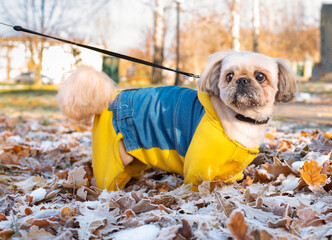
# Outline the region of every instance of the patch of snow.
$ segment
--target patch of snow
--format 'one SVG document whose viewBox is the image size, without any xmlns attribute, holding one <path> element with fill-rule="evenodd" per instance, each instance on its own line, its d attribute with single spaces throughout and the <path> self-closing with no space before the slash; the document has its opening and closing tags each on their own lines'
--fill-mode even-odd
<svg viewBox="0 0 332 240">
<path fill-rule="evenodd" d="M 152 240 L 156 239 L 160 231 L 160 229 L 158 226 L 152 225 L 144 225 L 139 227 L 125 230 L 120 231 L 112 235 L 111 238 L 115 240 L 126 240 L 130 239 L 141 240 Z"/>
<path fill-rule="evenodd" d="M 47 191 L 46 193 L 46 189 L 42 188 L 39 188 L 35 190 L 30 193 L 29 195 L 33 197 L 33 203 L 39 202 L 40 201 L 44 199 L 46 195 Z"/>
</svg>

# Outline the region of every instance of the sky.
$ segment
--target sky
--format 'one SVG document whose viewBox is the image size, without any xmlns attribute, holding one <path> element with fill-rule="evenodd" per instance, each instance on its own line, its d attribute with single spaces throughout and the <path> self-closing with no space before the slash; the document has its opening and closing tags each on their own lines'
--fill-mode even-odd
<svg viewBox="0 0 332 240">
<path fill-rule="evenodd" d="M 98 35 L 103 34 L 107 36 L 107 44 L 109 50 L 125 53 L 128 49 L 143 46 L 146 32 L 153 29 L 153 10 L 154 0 L 109 0 L 100 12 L 96 15 L 90 14 L 83 22 L 74 25 L 76 26 L 71 31 L 79 34 L 81 38 L 87 39 L 89 41 L 99 44 L 96 40 Z M 319 22 L 321 3 L 332 3 L 332 0 L 264 0 L 264 4 L 270 7 L 269 11 L 292 11 L 292 8 L 296 7 L 296 3 L 302 2 L 304 7 L 303 13 L 308 23 L 317 25 Z M 228 15 L 225 1 L 215 0 L 182 0 L 181 3 L 182 8 L 181 17 L 182 24 L 187 21 L 196 14 L 207 14 L 212 9 Z M 168 8 L 166 15 L 168 26 L 168 32 L 166 36 L 166 46 L 171 44 L 175 36 L 176 19 L 175 14 L 175 5 L 173 0 L 164 0 Z M 241 0 L 241 9 L 242 25 L 250 24 L 251 12 L 251 0 Z M 108 16 L 107 29 L 96 28 L 96 20 L 101 13 Z M 14 32 L 7 27 L 0 25 L 0 36 L 4 36 L 12 34 Z M 10 24 L 26 26 L 24 20 L 14 19 Z M 77 12 L 72 11 L 70 19 L 74 19 L 76 14 L 83 14 L 89 11 L 85 10 Z M 11 0 L 12 7 L 23 2 L 21 0 Z M 0 22 L 9 22 L 1 13 L 0 18 Z M 65 32 L 59 32 L 60 37 L 71 37 Z M 70 26 L 70 20 L 66 24 Z"/>
</svg>

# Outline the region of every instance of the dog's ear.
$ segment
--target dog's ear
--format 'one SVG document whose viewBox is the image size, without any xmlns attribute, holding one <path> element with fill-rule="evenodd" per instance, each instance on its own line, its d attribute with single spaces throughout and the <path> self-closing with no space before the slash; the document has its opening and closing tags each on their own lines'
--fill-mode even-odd
<svg viewBox="0 0 332 240">
<path fill-rule="evenodd" d="M 294 99 L 297 90 L 296 81 L 296 77 L 289 65 L 288 62 L 283 59 L 278 58 L 276 61 L 278 65 L 278 91 L 276 95 L 276 102 L 282 102 L 286 103 Z"/>
<path fill-rule="evenodd" d="M 220 77 L 221 71 L 222 61 L 227 55 L 231 54 L 231 51 L 226 52 L 218 52 L 213 54 L 209 56 L 207 62 L 206 67 L 203 73 L 197 83 L 197 86 L 200 91 L 206 92 L 210 94 L 211 95 L 219 95 L 220 90 L 219 92 L 218 84 Z"/>
</svg>

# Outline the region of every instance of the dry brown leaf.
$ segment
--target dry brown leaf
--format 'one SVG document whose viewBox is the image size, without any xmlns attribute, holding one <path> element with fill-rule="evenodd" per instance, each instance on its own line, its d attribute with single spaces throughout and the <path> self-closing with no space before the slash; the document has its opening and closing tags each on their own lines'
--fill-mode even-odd
<svg viewBox="0 0 332 240">
<path fill-rule="evenodd" d="M 304 166 L 301 168 L 299 170 L 301 174 L 302 179 L 310 186 L 318 189 L 322 189 L 323 188 L 319 185 L 326 182 L 327 176 L 324 174 L 320 174 L 322 167 L 317 165 L 319 164 L 315 161 L 314 160 L 310 160 L 310 162 L 306 161 L 304 162 Z"/>
<path fill-rule="evenodd" d="M 282 139 L 278 147 L 278 151 L 279 150 L 283 152 L 287 150 L 289 150 L 293 143 L 291 141 Z"/>
<path fill-rule="evenodd" d="M 330 183 L 329 183 L 324 186 L 324 190 L 327 192 L 330 192 L 332 189 L 332 176 L 328 179 L 330 179 Z"/>
<path fill-rule="evenodd" d="M 74 212 L 70 208 L 66 206 L 67 207 L 62 208 L 60 212 L 60 217 L 63 221 L 67 221 L 69 219 L 73 216 L 74 216 Z"/>
<path fill-rule="evenodd" d="M 31 191 L 35 188 L 39 187 L 43 187 L 45 186 L 47 182 L 46 181 L 43 177 L 39 176 L 32 176 L 24 180 L 19 182 L 15 182 L 13 185 L 13 187 L 18 188 L 16 189 L 22 190 L 26 193 Z"/>
<path fill-rule="evenodd" d="M 217 193 L 215 194 L 217 195 L 215 195 L 218 201 L 227 217 L 230 216 L 233 211 L 236 207 L 234 203 L 222 197 Z"/>
<path fill-rule="evenodd" d="M 245 220 L 243 213 L 240 211 L 233 211 L 231 215 L 230 214 L 230 219 L 228 224 L 227 226 L 230 231 L 234 237 L 238 240 L 242 240 L 246 239 L 247 234 L 249 227 Z"/>
<path fill-rule="evenodd" d="M 269 233 L 269 232 L 264 229 L 259 229 L 261 230 L 255 229 L 250 232 L 250 237 L 254 237 L 253 238 L 254 239 L 265 240 L 270 240 L 275 239 L 272 237 L 274 236 Z M 253 239 L 251 238 L 249 238 L 251 239 Z M 279 239 L 281 240 L 281 238 Z M 286 238 L 285 240 L 287 240 Z"/>
<path fill-rule="evenodd" d="M 182 221 L 182 226 L 179 230 L 179 234 L 185 238 L 186 239 L 191 239 L 193 236 L 192 229 L 188 221 L 189 220 L 184 219 L 180 220 Z"/>
<path fill-rule="evenodd" d="M 4 214 L 0 213 L 0 221 L 6 221 L 7 219 L 7 218 Z"/>
<path fill-rule="evenodd" d="M 177 238 L 178 232 L 181 227 L 181 225 L 177 224 L 179 225 L 175 225 L 168 227 L 162 228 L 157 237 L 156 240 L 173 240 Z"/>
<path fill-rule="evenodd" d="M 203 181 L 198 187 L 199 195 L 202 197 L 206 197 L 210 196 L 210 189 L 211 189 L 210 185 L 210 181 Z"/>
<path fill-rule="evenodd" d="M 324 152 L 330 152 L 330 151 L 332 148 L 332 140 L 330 134 L 326 133 L 320 133 L 313 140 L 312 138 L 312 142 L 309 148 L 315 151 Z"/>
<path fill-rule="evenodd" d="M 272 176 L 271 176 L 260 170 L 259 169 L 255 169 L 254 177 L 254 181 L 257 182 L 264 183 L 268 183 L 272 181 Z"/>
<path fill-rule="evenodd" d="M 285 218 L 283 218 L 274 222 L 270 221 L 268 223 L 268 227 L 271 228 L 282 228 L 280 227 L 287 229 L 289 229 L 291 224 L 293 220 L 291 218 L 287 217 Z"/>
<path fill-rule="evenodd" d="M 324 174 L 328 175 L 332 175 L 332 161 L 325 161 L 322 167 L 321 173 Z"/>
<path fill-rule="evenodd" d="M 83 186 L 86 186 L 88 182 L 88 179 L 84 177 L 86 173 L 83 166 L 79 167 L 80 168 L 75 167 L 73 171 L 69 171 L 68 176 L 66 181 L 62 183 L 63 187 L 69 188 L 73 188 L 78 189 Z"/>
<path fill-rule="evenodd" d="M 270 133 L 266 133 L 265 136 L 266 139 L 275 139 L 276 137 L 274 134 Z"/>
<path fill-rule="evenodd" d="M 20 161 L 18 161 L 16 156 L 12 154 L 7 152 L 3 152 L 0 156 L 0 161 L 2 165 L 20 165 Z"/>
<path fill-rule="evenodd" d="M 135 218 L 136 216 L 135 212 L 133 210 L 129 209 L 125 211 L 125 217 L 126 219 Z"/>
<path fill-rule="evenodd" d="M 77 190 L 76 195 L 81 199 L 85 201 L 87 198 L 87 192 L 85 191 L 85 187 L 83 187 L 85 186 L 81 187 Z"/>
<path fill-rule="evenodd" d="M 29 230 L 29 232 L 21 231 L 22 237 L 21 239 L 24 240 L 44 240 L 51 239 L 55 236 L 54 235 L 50 233 L 43 229 L 40 229 L 36 226 L 32 226 Z"/>
<path fill-rule="evenodd" d="M 319 213 L 315 210 L 309 209 L 311 208 L 307 208 L 299 210 L 298 209 L 297 214 L 298 216 L 302 222 L 301 226 L 304 227 L 314 226 L 318 226 L 323 225 L 323 220 L 319 218 Z"/>
<path fill-rule="evenodd" d="M 139 213 L 150 211 L 157 208 L 157 205 L 151 203 L 151 199 L 141 199 L 136 205 L 132 207 L 132 210 L 136 213 L 138 214 Z"/>
<path fill-rule="evenodd" d="M 3 230 L 1 231 L 0 232 L 0 238 L 3 239 L 8 239 L 15 233 L 11 230 Z"/>
<path fill-rule="evenodd" d="M 28 208 L 25 208 L 24 213 L 27 215 L 31 215 L 33 212 L 31 208 L 30 207 L 26 207 Z"/>
<path fill-rule="evenodd" d="M 163 211 L 169 214 L 172 213 L 172 210 L 165 207 L 164 205 L 160 204 L 159 206 L 158 204 L 158 208 L 162 213 Z"/>
<path fill-rule="evenodd" d="M 274 164 L 272 165 L 267 163 L 262 165 L 262 166 L 268 173 L 273 175 L 275 180 L 280 174 L 284 174 L 282 175 L 287 176 L 291 174 L 297 175 L 296 174 L 289 166 L 282 163 L 278 158 L 274 157 L 273 156 L 274 162 Z"/>
</svg>

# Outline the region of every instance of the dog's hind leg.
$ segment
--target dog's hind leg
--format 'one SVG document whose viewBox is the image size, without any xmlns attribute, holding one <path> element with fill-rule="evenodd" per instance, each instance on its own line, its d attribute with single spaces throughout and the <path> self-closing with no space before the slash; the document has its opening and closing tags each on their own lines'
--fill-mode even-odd
<svg viewBox="0 0 332 240">
<path fill-rule="evenodd" d="M 131 163 L 134 159 L 134 157 L 126 152 L 126 150 L 123 140 L 121 140 L 120 143 L 119 148 L 119 152 L 121 160 L 123 165 L 126 166 Z"/>
</svg>

